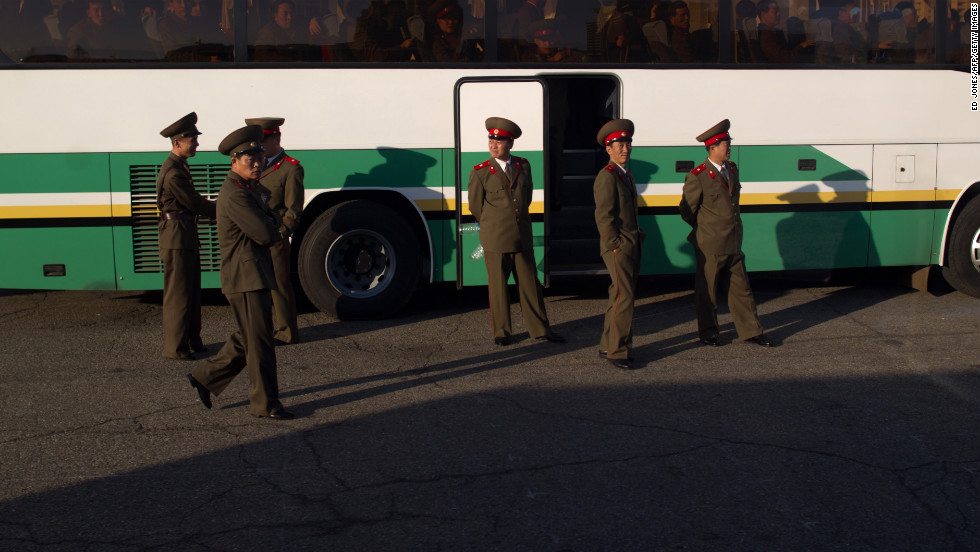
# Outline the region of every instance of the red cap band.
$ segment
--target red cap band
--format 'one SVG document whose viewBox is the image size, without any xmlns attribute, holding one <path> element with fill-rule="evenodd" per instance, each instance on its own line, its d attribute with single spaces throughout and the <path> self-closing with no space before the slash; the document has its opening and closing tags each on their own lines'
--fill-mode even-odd
<svg viewBox="0 0 980 552">
<path fill-rule="evenodd" d="M 505 130 L 501 129 L 493 128 L 489 130 L 489 138 L 502 138 L 513 139 L 513 135 Z"/>
<path fill-rule="evenodd" d="M 608 135 L 604 140 L 604 144 L 607 145 L 611 142 L 617 140 L 624 138 L 631 138 L 632 135 L 629 131 L 624 130 L 620 131 L 617 131 Z"/>
<path fill-rule="evenodd" d="M 267 129 L 263 129 L 263 134 L 267 136 L 273 134 L 281 134 L 280 129 L 280 127 L 274 127 L 276 128 Z"/>
<path fill-rule="evenodd" d="M 557 34 L 555 29 L 541 29 L 537 31 L 535 31 L 534 36 L 537 37 L 542 37 Z"/>
<path fill-rule="evenodd" d="M 437 13 L 436 16 L 438 18 L 442 18 L 449 14 L 452 10 L 452 8 L 450 7 L 446 7 Z"/>
<path fill-rule="evenodd" d="M 731 140 L 730 136 L 728 132 L 724 132 L 707 139 L 704 143 L 707 147 L 719 141 L 726 140 L 726 139 Z"/>
</svg>

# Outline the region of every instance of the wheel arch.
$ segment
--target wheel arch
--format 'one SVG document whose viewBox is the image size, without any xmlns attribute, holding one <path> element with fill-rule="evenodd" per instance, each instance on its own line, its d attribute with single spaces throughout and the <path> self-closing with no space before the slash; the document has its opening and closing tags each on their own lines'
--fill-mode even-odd
<svg viewBox="0 0 980 552">
<path fill-rule="evenodd" d="M 980 181 L 967 185 L 960 193 L 956 199 L 947 216 L 942 238 L 939 262 L 939 266 L 947 266 L 947 253 L 952 229 L 955 222 L 959 215 L 968 203 L 974 198 L 980 195 Z"/>
<path fill-rule="evenodd" d="M 300 225 L 296 232 L 292 246 L 293 255 L 291 261 L 293 270 L 296 270 L 298 255 L 302 242 L 308 229 L 317 218 L 330 208 L 341 203 L 353 200 L 363 200 L 372 201 L 387 206 L 403 216 L 412 229 L 425 257 L 423 277 L 431 284 L 434 258 L 433 241 L 423 213 L 416 204 L 403 194 L 391 189 L 375 188 L 358 188 L 354 189 L 324 190 L 310 198 L 303 211 Z"/>
</svg>

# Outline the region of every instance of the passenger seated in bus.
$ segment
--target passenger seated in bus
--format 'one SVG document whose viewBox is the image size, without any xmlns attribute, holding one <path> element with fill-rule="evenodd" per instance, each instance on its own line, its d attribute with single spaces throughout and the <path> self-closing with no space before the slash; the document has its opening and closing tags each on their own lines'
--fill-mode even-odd
<svg viewBox="0 0 980 552">
<path fill-rule="evenodd" d="M 68 32 L 67 39 L 66 55 L 69 60 L 95 60 L 115 58 L 114 42 L 115 36 L 113 29 L 110 23 L 113 13 L 107 0 L 87 0 L 86 18 L 71 27 Z"/>
<path fill-rule="evenodd" d="M 440 62 L 475 62 L 483 59 L 483 46 L 478 40 L 462 40 L 462 9 L 455 0 L 442 0 L 434 3 L 428 10 L 428 22 L 427 29 L 432 29 L 432 35 L 429 40 L 432 55 L 434 60 Z"/>
<path fill-rule="evenodd" d="M 736 45 L 735 58 L 738 63 L 747 63 L 753 61 L 749 43 L 748 22 L 751 21 L 751 27 L 754 34 L 756 30 L 756 5 L 750 0 L 740 0 L 735 6 L 735 31 L 736 35 L 735 44 Z M 755 40 L 757 37 L 753 35 L 752 39 Z"/>
<path fill-rule="evenodd" d="M 914 47 L 916 36 L 918 32 L 916 14 L 913 3 L 909 1 L 902 1 L 895 5 L 894 10 L 881 14 L 877 29 L 878 48 L 879 52 L 878 61 L 889 63 L 912 63 L 914 59 Z"/>
<path fill-rule="evenodd" d="M 826 63 L 855 64 L 865 63 L 867 59 L 867 50 L 864 39 L 851 23 L 851 11 L 853 7 L 853 2 L 848 2 L 836 9 L 836 18 L 831 21 L 831 29 L 833 52 L 833 57 L 827 59 Z"/>
<path fill-rule="evenodd" d="M 273 19 L 259 29 L 255 42 L 254 59 L 258 61 L 289 61 L 302 57 L 302 52 L 297 50 L 297 45 L 309 43 L 305 28 L 293 24 L 293 14 L 296 6 L 292 0 L 274 0 L 271 5 L 271 10 Z"/>
<path fill-rule="evenodd" d="M 669 27 L 667 21 L 667 14 L 668 4 L 665 2 L 653 2 L 650 11 L 650 20 L 646 22 L 641 26 L 641 30 L 647 41 L 650 50 L 652 61 L 666 62 L 673 60 L 673 54 L 669 46 Z"/>
<path fill-rule="evenodd" d="M 169 0 L 168 11 L 158 23 L 158 27 L 166 59 L 173 62 L 231 61 L 232 53 L 227 37 L 220 31 L 219 20 L 216 15 L 212 22 L 210 14 L 205 10 L 200 17 L 190 17 L 189 0 Z"/>
<path fill-rule="evenodd" d="M 602 61 L 617 63 L 636 62 L 647 62 L 651 60 L 650 51 L 645 36 L 632 12 L 625 7 L 625 3 L 620 0 L 600 0 L 601 6 L 597 18 L 597 26 Z"/>
<path fill-rule="evenodd" d="M 359 61 L 382 62 L 410 61 L 419 59 L 415 41 L 408 31 L 408 8 L 399 0 L 393 0 L 387 4 L 380 0 L 371 0 L 367 7 L 357 19 L 352 47 L 353 54 Z"/>
<path fill-rule="evenodd" d="M 516 13 L 516 32 L 517 38 L 525 44 L 531 44 L 534 40 L 534 30 L 532 27 L 538 22 L 545 18 L 543 10 L 544 0 L 524 0 L 520 7 Z"/>
<path fill-rule="evenodd" d="M 793 63 L 800 60 L 814 44 L 812 40 L 804 40 L 791 49 L 782 30 L 776 28 L 780 21 L 780 10 L 775 0 L 760 0 L 757 6 L 757 10 L 759 21 L 758 32 L 759 50 L 763 57 L 761 61 L 771 63 Z"/>
<path fill-rule="evenodd" d="M 521 62 L 536 63 L 577 62 L 585 61 L 585 53 L 567 47 L 563 48 L 559 46 L 563 41 L 556 20 L 552 19 L 542 19 L 533 24 L 530 29 L 533 40 L 532 44 L 525 46 L 521 56 Z"/>
</svg>

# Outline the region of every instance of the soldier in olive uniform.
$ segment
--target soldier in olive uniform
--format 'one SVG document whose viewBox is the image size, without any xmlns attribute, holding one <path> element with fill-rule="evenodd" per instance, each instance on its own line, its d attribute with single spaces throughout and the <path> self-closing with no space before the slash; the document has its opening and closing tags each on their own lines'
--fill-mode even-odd
<svg viewBox="0 0 980 552">
<path fill-rule="evenodd" d="M 201 269 L 196 218 L 200 216 L 215 218 L 215 203 L 206 199 L 195 190 L 187 160 L 196 154 L 200 132 L 196 129 L 197 115 L 192 112 L 161 131 L 161 135 L 171 140 L 172 151 L 161 167 L 156 183 L 156 202 L 160 214 L 159 231 L 159 251 L 164 270 L 163 305 L 164 357 L 187 360 L 195 359 L 193 352 L 207 351 L 201 339 Z"/>
<path fill-rule="evenodd" d="M 770 348 L 773 344 L 764 335 L 745 268 L 745 257 L 741 249 L 743 233 L 739 207 L 740 184 L 737 166 L 730 159 L 731 149 L 730 122 L 726 119 L 695 138 L 704 143 L 708 153 L 708 159 L 687 174 L 679 207 L 683 220 L 693 227 L 688 239 L 694 247 L 696 256 L 696 275 L 695 290 L 700 342 L 718 347 L 719 326 L 717 316 L 718 296 L 727 294 L 729 307 L 738 335 L 743 340 Z"/>
<path fill-rule="evenodd" d="M 604 146 L 609 157 L 609 163 L 598 174 L 594 182 L 595 218 L 600 239 L 600 253 L 611 278 L 608 302 L 604 320 L 604 327 L 599 346 L 599 355 L 619 369 L 631 369 L 632 327 L 635 295 L 639 273 L 644 233 L 638 226 L 638 196 L 634 180 L 627 166 L 631 154 L 634 123 L 627 119 L 615 119 L 605 124 L 596 135 L 598 143 Z"/>
<path fill-rule="evenodd" d="M 261 127 L 253 125 L 232 132 L 219 145 L 220 153 L 231 156 L 231 168 L 220 190 L 217 207 L 218 238 L 222 257 L 220 271 L 221 288 L 231 306 L 239 328 L 229 339 L 216 356 L 198 364 L 187 377 L 201 402 L 207 408 L 211 407 L 211 394 L 219 395 L 242 369 L 247 367 L 250 381 L 249 410 L 252 415 L 277 419 L 289 419 L 294 416 L 284 409 L 278 398 L 277 369 L 273 335 L 271 289 L 277 287 L 269 248 L 274 241 L 280 240 L 278 215 L 263 201 L 257 186 L 264 160 L 260 143 L 263 136 Z"/>
<path fill-rule="evenodd" d="M 551 331 L 546 312 L 532 247 L 532 232 L 529 211 L 533 190 L 530 165 L 527 160 L 510 154 L 514 139 L 521 137 L 522 130 L 514 122 L 498 117 L 491 117 L 485 122 L 489 135 L 489 148 L 492 158 L 474 167 L 470 174 L 468 184 L 469 210 L 480 224 L 479 237 L 485 253 L 490 301 L 492 336 L 496 345 L 508 345 L 511 333 L 510 306 L 507 281 L 512 273 L 518 286 L 522 313 L 531 338 L 556 342 L 565 342 L 563 338 Z"/>
<path fill-rule="evenodd" d="M 304 204 L 304 170 L 299 161 L 287 154 L 281 146 L 281 126 L 284 122 L 284 118 L 256 118 L 244 120 L 247 125 L 257 125 L 262 127 L 264 135 L 262 146 L 267 162 L 259 181 L 259 188 L 267 199 L 268 205 L 280 215 L 282 222 L 279 229 L 283 238 L 272 245 L 271 250 L 277 285 L 271 292 L 275 314 L 275 339 L 287 344 L 298 343 L 299 336 L 293 276 L 290 269 L 291 250 L 290 238 L 297 229 Z"/>
</svg>

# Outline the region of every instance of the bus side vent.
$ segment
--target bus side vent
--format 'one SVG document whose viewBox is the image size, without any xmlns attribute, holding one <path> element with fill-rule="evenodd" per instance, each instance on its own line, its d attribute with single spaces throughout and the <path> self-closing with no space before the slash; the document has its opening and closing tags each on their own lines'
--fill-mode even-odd
<svg viewBox="0 0 980 552">
<path fill-rule="evenodd" d="M 160 165 L 130 165 L 130 174 L 134 267 L 135 273 L 162 273 L 163 269 L 159 256 L 158 241 L 158 228 L 159 216 L 156 204 L 156 178 Z M 200 218 L 198 222 L 198 234 L 201 248 L 200 253 L 202 272 L 218 272 L 220 265 L 220 253 L 217 235 L 216 220 Z M 191 165 L 190 169 L 196 190 L 207 199 L 215 200 L 229 170 L 229 165 Z"/>
<path fill-rule="evenodd" d="M 798 171 L 816 171 L 816 159 L 798 159 Z"/>
<path fill-rule="evenodd" d="M 694 169 L 695 166 L 694 161 L 675 161 L 675 173 L 685 173 L 689 172 Z"/>
</svg>

